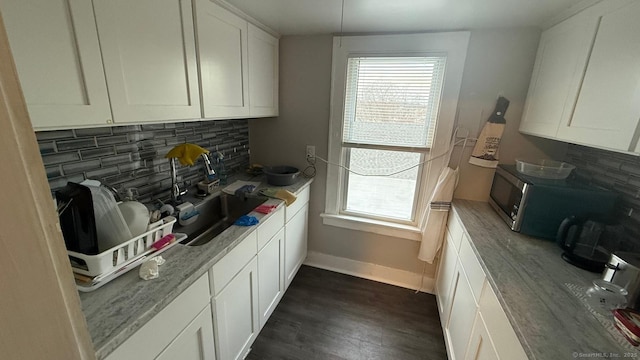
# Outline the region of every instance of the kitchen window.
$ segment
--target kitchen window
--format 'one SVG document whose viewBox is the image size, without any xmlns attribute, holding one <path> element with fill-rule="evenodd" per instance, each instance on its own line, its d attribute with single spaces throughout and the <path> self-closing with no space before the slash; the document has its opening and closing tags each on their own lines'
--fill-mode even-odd
<svg viewBox="0 0 640 360">
<path fill-rule="evenodd" d="M 432 158 L 447 151 L 452 131 L 469 33 L 457 33 L 338 37 L 334 39 L 332 86 L 332 99 L 326 208 L 322 216 L 325 224 L 418 240 L 426 202 L 430 196 L 440 171 L 446 165 L 444 157 Z"/>
</svg>

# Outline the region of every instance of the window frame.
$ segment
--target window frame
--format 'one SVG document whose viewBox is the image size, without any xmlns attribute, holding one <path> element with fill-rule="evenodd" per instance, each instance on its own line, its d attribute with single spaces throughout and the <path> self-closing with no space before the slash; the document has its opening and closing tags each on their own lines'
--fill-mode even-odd
<svg viewBox="0 0 640 360">
<path fill-rule="evenodd" d="M 414 193 L 415 198 L 412 204 L 412 213 L 414 216 L 414 220 L 390 219 L 386 217 L 373 215 L 365 216 L 360 216 L 361 213 L 350 211 L 346 209 L 349 183 L 349 175 L 344 172 L 340 175 L 343 176 L 344 186 L 336 191 L 341 192 L 337 195 L 341 198 L 340 210 L 339 213 L 343 215 L 366 218 L 385 222 L 391 222 L 415 227 L 418 214 L 418 207 L 419 196 L 421 192 L 420 186 L 425 175 L 424 166 L 419 166 Z M 346 149 L 369 149 L 374 150 L 397 151 L 420 154 L 419 163 L 424 162 L 430 150 L 418 148 L 400 148 L 392 146 L 376 145 L 358 145 L 354 146 L 349 143 L 346 146 L 344 142 L 340 145 L 343 159 L 341 163 L 346 166 L 349 162 L 349 153 Z"/>
<path fill-rule="evenodd" d="M 448 151 L 454 123 L 470 32 L 456 32 L 416 34 L 347 36 L 333 38 L 333 49 L 328 159 L 330 163 L 345 165 L 346 153 L 343 149 L 342 132 L 346 90 L 347 60 L 352 57 L 446 56 L 445 72 L 439 109 L 438 121 L 431 148 L 425 151 L 423 157 L 437 156 Z M 446 155 L 424 164 L 417 180 L 416 207 L 413 222 L 360 216 L 356 213 L 345 212 L 343 208 L 346 200 L 346 177 L 343 169 L 335 165 L 328 165 L 325 210 L 322 216 L 324 224 L 385 235 L 415 240 L 420 240 L 421 228 L 425 221 L 425 208 L 437 181 L 438 174 L 446 165 Z M 414 151 L 410 148 L 396 150 Z"/>
</svg>

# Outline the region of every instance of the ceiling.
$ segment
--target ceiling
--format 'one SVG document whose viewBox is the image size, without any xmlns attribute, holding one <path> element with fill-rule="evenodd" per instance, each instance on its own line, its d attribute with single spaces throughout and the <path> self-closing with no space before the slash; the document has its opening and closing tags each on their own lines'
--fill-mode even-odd
<svg viewBox="0 0 640 360">
<path fill-rule="evenodd" d="M 561 20 L 598 0 L 344 0 L 344 10 L 343 33 L 350 33 L 436 31 L 529 26 L 544 27 Z M 229 3 L 282 35 L 302 35 L 340 33 L 341 24 L 342 0 L 225 0 Z"/>
</svg>

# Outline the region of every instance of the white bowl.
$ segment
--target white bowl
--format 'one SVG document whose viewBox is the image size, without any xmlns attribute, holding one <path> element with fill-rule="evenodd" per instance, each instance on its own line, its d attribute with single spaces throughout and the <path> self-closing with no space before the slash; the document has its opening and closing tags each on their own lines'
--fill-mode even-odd
<svg viewBox="0 0 640 360">
<path fill-rule="evenodd" d="M 134 201 L 126 201 L 119 204 L 118 205 L 120 211 L 133 237 L 138 236 L 147 231 L 150 217 L 148 208 L 142 203 Z"/>
</svg>

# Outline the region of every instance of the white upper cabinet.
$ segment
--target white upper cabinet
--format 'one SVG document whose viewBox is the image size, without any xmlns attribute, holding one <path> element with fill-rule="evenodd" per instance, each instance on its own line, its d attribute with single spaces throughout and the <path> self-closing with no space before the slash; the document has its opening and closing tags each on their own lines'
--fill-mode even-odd
<svg viewBox="0 0 640 360">
<path fill-rule="evenodd" d="M 278 39 L 210 0 L 153 0 L 0 0 L 0 9 L 4 19 L 17 69 L 34 129 L 43 130 L 199 119 L 223 119 L 278 116 Z"/>
<path fill-rule="evenodd" d="M 266 32 L 249 23 L 248 33 L 249 63 L 250 115 L 254 117 L 278 116 L 278 92 L 279 40 Z"/>
<path fill-rule="evenodd" d="M 590 144 L 600 147 L 625 151 L 636 151 L 639 133 L 637 127 L 640 120 L 640 2 L 634 2 L 629 5 L 606 14 L 602 17 L 571 122 L 561 124 L 558 133 L 559 138 L 582 144 Z"/>
<path fill-rule="evenodd" d="M 520 128 L 521 132 L 588 146 L 626 152 L 638 152 L 637 145 L 640 134 L 637 128 L 640 120 L 640 64 L 637 60 L 640 56 L 640 21 L 640 3 L 627 0 L 612 2 L 601 2 L 544 32 L 542 36 Z"/>
<path fill-rule="evenodd" d="M 200 66 L 200 77 L 204 118 L 224 118 L 249 117 L 248 33 L 248 22 L 209 0 L 195 0 L 195 7 L 198 51 Z"/>
<path fill-rule="evenodd" d="M 111 123 L 111 114 L 92 5 L 90 1 L 76 0 L 1 0 L 0 5 L 17 69 L 33 127 L 37 130 L 54 129 L 52 128 L 104 125 Z"/>
<path fill-rule="evenodd" d="M 200 67 L 200 78 L 204 118 L 238 118 L 278 116 L 278 62 L 279 40 L 233 13 L 210 0 L 195 0 L 195 11 L 197 35 L 197 44 Z"/>
<path fill-rule="evenodd" d="M 561 123 L 566 124 L 570 121 L 574 105 L 577 98 L 592 42 L 596 32 L 599 20 L 598 14 L 592 8 L 551 28 L 543 33 L 539 45 L 534 68 L 520 128 L 521 132 L 542 136 L 555 137 Z"/>
<path fill-rule="evenodd" d="M 191 0 L 94 0 L 96 18 L 111 103 L 115 121 L 129 123 L 135 122 L 192 119 L 200 118 L 201 114 Z"/>
</svg>

